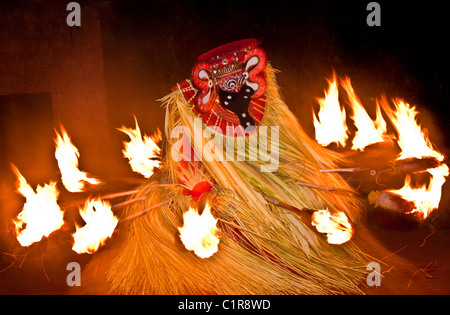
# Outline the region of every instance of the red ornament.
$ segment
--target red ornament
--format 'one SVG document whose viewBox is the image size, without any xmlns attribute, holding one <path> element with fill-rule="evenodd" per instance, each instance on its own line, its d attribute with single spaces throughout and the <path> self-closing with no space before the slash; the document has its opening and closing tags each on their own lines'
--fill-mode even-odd
<svg viewBox="0 0 450 315">
<path fill-rule="evenodd" d="M 202 120 L 205 125 L 212 127 L 219 127 L 224 135 L 228 126 L 242 126 L 244 130 L 249 126 L 259 126 L 265 109 L 265 101 L 266 83 L 264 71 L 267 64 L 267 58 L 265 52 L 259 47 L 257 39 L 245 39 L 218 47 L 200 56 L 193 68 L 190 82 L 183 83 L 178 86 L 189 104 L 193 105 L 193 110 Z M 192 92 L 187 88 L 188 84 L 196 96 L 192 97 Z"/>
</svg>

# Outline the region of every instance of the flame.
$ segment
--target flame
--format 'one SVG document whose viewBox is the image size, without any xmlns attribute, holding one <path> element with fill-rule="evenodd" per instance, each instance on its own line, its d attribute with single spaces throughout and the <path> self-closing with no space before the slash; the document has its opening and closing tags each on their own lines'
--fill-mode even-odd
<svg viewBox="0 0 450 315">
<path fill-rule="evenodd" d="M 23 246 L 28 246 L 35 242 L 39 242 L 44 236 L 47 237 L 54 231 L 59 229 L 64 223 L 64 214 L 57 203 L 59 192 L 56 187 L 56 182 L 51 181 L 50 183 L 43 186 L 38 185 L 35 192 L 19 171 L 15 165 L 11 165 L 13 171 L 18 179 L 17 191 L 27 199 L 22 210 L 14 221 L 18 241 Z"/>
<path fill-rule="evenodd" d="M 80 208 L 80 214 L 86 224 L 81 228 L 77 226 L 77 231 L 73 234 L 74 242 L 72 249 L 79 254 L 84 253 L 89 253 L 91 254 L 97 251 L 100 246 L 103 246 L 107 238 L 111 237 L 118 222 L 117 218 L 113 213 L 109 202 L 98 199 L 91 200 L 87 200 L 83 209 Z"/>
<path fill-rule="evenodd" d="M 441 153 L 434 149 L 432 144 L 428 137 L 416 120 L 418 113 L 414 107 L 399 99 L 394 99 L 395 111 L 390 108 L 384 97 L 381 104 L 396 130 L 398 134 L 398 144 L 402 151 L 396 160 L 401 160 L 409 158 L 416 158 L 433 157 L 442 162 L 445 158 Z M 414 202 L 415 208 L 412 212 L 422 219 L 426 219 L 431 212 L 439 207 L 442 191 L 442 187 L 446 180 L 446 178 L 449 174 L 449 169 L 447 165 L 443 164 L 435 168 L 426 169 L 431 176 L 429 183 L 419 187 L 412 187 L 410 175 L 405 178 L 405 184 L 400 190 L 390 190 L 395 194 L 400 195 L 403 199 Z"/>
<path fill-rule="evenodd" d="M 55 140 L 56 146 L 55 156 L 58 162 L 58 166 L 60 170 L 62 182 L 66 189 L 71 192 L 81 192 L 85 190 L 85 186 L 84 181 L 94 185 L 101 183 L 101 181 L 97 179 L 88 177 L 87 173 L 83 172 L 78 169 L 78 159 L 80 156 L 78 149 L 72 144 L 70 138 L 62 125 L 61 126 L 61 135 L 55 130 L 57 137 Z"/>
<path fill-rule="evenodd" d="M 386 135 L 387 127 L 386 123 L 382 116 L 379 104 L 376 104 L 376 117 L 375 121 L 372 120 L 365 110 L 355 92 L 351 84 L 350 78 L 347 77 L 340 83 L 346 91 L 349 99 L 349 102 L 353 112 L 353 116 L 351 116 L 357 130 L 352 141 L 352 150 L 364 150 L 365 147 L 371 144 L 383 142 L 391 138 L 390 136 Z"/>
<path fill-rule="evenodd" d="M 412 157 L 416 158 L 429 157 L 434 157 L 440 161 L 443 161 L 444 156 L 433 148 L 433 146 L 427 135 L 422 130 L 421 126 L 417 123 L 416 119 L 419 112 L 416 111 L 414 106 L 412 107 L 407 103 L 399 99 L 394 99 L 393 102 L 396 108 L 395 111 L 390 108 L 385 98 L 383 98 L 381 103 L 385 111 L 392 123 L 398 134 L 398 144 L 402 151 L 398 159 L 404 159 Z"/>
<path fill-rule="evenodd" d="M 432 176 L 428 185 L 424 185 L 420 187 L 413 188 L 411 185 L 411 177 L 406 175 L 405 184 L 400 190 L 388 190 L 400 196 L 405 200 L 413 202 L 416 207 L 410 212 L 417 215 L 422 220 L 428 217 L 431 212 L 439 207 L 442 191 L 442 187 L 446 180 L 446 178 L 449 174 L 449 169 L 447 165 L 443 164 L 437 168 L 429 169 L 427 170 Z"/>
<path fill-rule="evenodd" d="M 149 137 L 145 135 L 142 137 L 137 121 L 135 116 L 136 129 L 123 127 L 118 130 L 127 134 L 132 139 L 128 142 L 124 142 L 124 149 L 122 150 L 124 157 L 129 159 L 129 163 L 133 171 L 138 173 L 147 178 L 151 177 L 154 171 L 154 168 L 158 168 L 162 162 L 152 159 L 155 158 L 160 154 L 161 150 L 156 143 L 161 139 L 161 133 L 159 128 L 153 137 Z"/>
<path fill-rule="evenodd" d="M 353 234 L 353 229 L 345 214 L 345 213 L 339 211 L 331 213 L 328 209 L 324 210 L 319 210 L 314 212 L 312 216 L 312 225 L 315 226 L 318 231 L 322 233 L 327 233 L 327 239 L 328 243 L 333 244 L 342 244 L 350 240 Z"/>
<path fill-rule="evenodd" d="M 328 91 L 325 91 L 325 97 L 318 100 L 320 107 L 318 117 L 313 113 L 315 132 L 317 142 L 323 146 L 326 146 L 334 142 L 338 145 L 345 146 L 346 141 L 348 138 L 348 129 L 346 123 L 346 116 L 345 109 L 340 107 L 339 100 L 339 96 L 336 76 L 333 72 L 333 76 L 332 80 L 327 80 L 329 85 Z"/>
<path fill-rule="evenodd" d="M 216 227 L 217 221 L 211 213 L 209 204 L 207 203 L 201 215 L 199 215 L 197 210 L 191 207 L 188 211 L 183 214 L 184 226 L 178 228 L 180 233 L 180 238 L 186 248 L 187 249 L 192 251 L 201 258 L 207 258 L 209 257 L 218 251 L 218 246 L 220 239 L 220 229 Z"/>
</svg>

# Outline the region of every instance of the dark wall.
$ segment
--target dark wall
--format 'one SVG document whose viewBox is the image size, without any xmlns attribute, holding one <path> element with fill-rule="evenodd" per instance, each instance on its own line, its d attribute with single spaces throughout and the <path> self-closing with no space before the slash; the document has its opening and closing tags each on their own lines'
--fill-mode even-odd
<svg viewBox="0 0 450 315">
<path fill-rule="evenodd" d="M 108 134 L 107 107 L 100 22 L 95 3 L 86 3 L 82 9 L 82 27 L 69 27 L 66 22 L 67 12 L 66 7 L 68 2 L 51 0 L 41 1 L 22 1 L 1 1 L 0 6 L 0 95 L 51 93 L 52 119 L 48 127 L 58 126 L 61 122 L 79 147 L 83 160 L 86 155 L 98 157 L 105 153 Z M 85 160 L 85 166 L 100 168 L 102 164 L 97 157 Z M 34 120 L 46 119 L 35 113 Z M 3 136 L 13 138 L 14 134 L 3 134 Z M 30 147 L 29 157 L 35 148 Z M 35 163 L 35 169 L 43 166 Z M 49 143 L 53 144 L 53 139 L 49 138 Z M 31 158 L 27 164 L 34 163 Z M 55 160 L 50 156 L 49 161 Z"/>
</svg>

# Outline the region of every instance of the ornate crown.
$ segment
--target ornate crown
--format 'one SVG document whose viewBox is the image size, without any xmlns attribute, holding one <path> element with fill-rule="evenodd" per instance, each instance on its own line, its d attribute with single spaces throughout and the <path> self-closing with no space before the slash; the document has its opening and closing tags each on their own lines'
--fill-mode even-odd
<svg viewBox="0 0 450 315">
<path fill-rule="evenodd" d="M 266 91 L 265 79 L 259 75 L 264 69 L 267 63 L 266 53 L 258 46 L 258 40 L 253 39 L 245 39 L 226 44 L 209 51 L 198 57 L 197 63 L 194 65 L 191 76 L 191 80 L 193 84 L 198 90 L 196 98 L 196 106 L 200 112 L 208 112 L 217 96 L 217 89 L 226 87 L 238 92 L 245 83 L 255 91 L 252 98 L 260 97 Z"/>
</svg>

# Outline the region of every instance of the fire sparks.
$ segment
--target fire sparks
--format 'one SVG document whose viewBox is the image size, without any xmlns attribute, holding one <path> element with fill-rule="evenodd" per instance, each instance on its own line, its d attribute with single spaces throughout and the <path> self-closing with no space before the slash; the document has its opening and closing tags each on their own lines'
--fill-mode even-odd
<svg viewBox="0 0 450 315">
<path fill-rule="evenodd" d="M 386 134 L 387 128 L 386 123 L 383 118 L 378 103 L 376 109 L 376 117 L 375 121 L 372 120 L 362 105 L 352 86 L 349 78 L 348 77 L 341 81 L 341 86 L 346 90 L 353 113 L 352 119 L 357 129 L 354 137 L 352 141 L 352 150 L 364 150 L 365 147 L 371 144 L 383 142 L 390 138 Z"/>
<path fill-rule="evenodd" d="M 61 135 L 55 130 L 57 137 L 55 140 L 56 146 L 55 156 L 58 162 L 58 166 L 60 170 L 62 182 L 66 189 L 71 192 L 81 192 L 85 190 L 85 181 L 95 186 L 101 182 L 97 179 L 88 177 L 87 173 L 83 172 L 78 169 L 78 159 L 80 156 L 78 149 L 71 143 L 71 139 L 61 124 Z"/>
<path fill-rule="evenodd" d="M 342 212 L 335 212 L 331 213 L 328 209 L 326 210 L 319 210 L 314 212 L 312 216 L 312 225 L 321 233 L 326 233 L 328 243 L 333 244 L 342 244 L 350 240 L 353 234 L 353 230 L 352 226 L 348 220 L 346 215 Z"/>
<path fill-rule="evenodd" d="M 158 157 L 161 151 L 157 144 L 161 139 L 161 131 L 158 129 L 154 136 L 150 137 L 146 136 L 147 135 L 142 136 L 138 125 L 136 117 L 135 118 L 136 127 L 135 129 L 123 127 L 118 130 L 127 134 L 130 138 L 130 142 L 124 142 L 124 149 L 122 150 L 124 157 L 129 159 L 129 163 L 133 171 L 142 175 L 146 178 L 152 177 L 155 168 L 159 167 L 161 163 L 159 160 L 153 160 Z"/>
<path fill-rule="evenodd" d="M 79 254 L 84 253 L 89 253 L 91 254 L 97 251 L 100 246 L 104 245 L 107 238 L 111 237 L 118 222 L 117 217 L 111 212 L 111 206 L 107 201 L 103 201 L 99 199 L 95 199 L 91 200 L 87 200 L 83 209 L 80 209 L 80 214 L 86 224 L 82 227 L 77 227 L 77 231 L 73 234 L 74 242 L 72 249 Z"/>
<path fill-rule="evenodd" d="M 187 249 L 192 251 L 201 258 L 208 258 L 216 252 L 218 251 L 218 245 L 220 241 L 220 236 L 221 230 L 216 226 L 217 221 L 211 213 L 209 204 L 207 203 L 201 215 L 200 216 L 195 208 L 189 208 L 189 210 L 183 214 L 183 219 L 184 223 L 183 227 L 178 228 L 180 233 L 180 238 L 186 248 Z"/>
<path fill-rule="evenodd" d="M 340 107 L 337 80 L 334 73 L 332 80 L 328 80 L 329 88 L 328 86 L 328 91 L 325 91 L 325 97 L 318 100 L 320 107 L 318 117 L 313 113 L 315 132 L 317 142 L 323 146 L 327 146 L 333 142 L 344 147 L 347 139 L 348 139 L 348 131 L 346 123 L 346 116 L 345 109 Z"/>
<path fill-rule="evenodd" d="M 414 108 L 402 100 L 393 100 L 396 109 L 392 111 L 384 97 L 382 104 L 385 111 L 390 119 L 398 134 L 398 144 L 402 151 L 397 160 L 404 160 L 410 158 L 415 158 L 419 159 L 433 157 L 441 163 L 445 157 L 434 148 L 426 133 L 425 134 L 416 119 L 419 113 Z M 442 163 L 434 168 L 430 168 L 426 170 L 431 176 L 428 185 L 423 185 L 419 187 L 412 187 L 411 182 L 411 177 L 408 175 L 405 180 L 405 184 L 400 190 L 391 190 L 389 191 L 396 194 L 408 201 L 412 201 L 415 205 L 415 209 L 410 213 L 415 213 L 419 218 L 424 219 L 434 210 L 438 208 L 440 202 L 442 191 L 442 187 L 446 180 L 446 178 L 449 174 L 449 167 Z"/>
<path fill-rule="evenodd" d="M 16 166 L 12 165 L 11 166 L 18 180 L 17 191 L 25 197 L 26 201 L 22 211 L 14 222 L 18 241 L 23 246 L 28 246 L 35 242 L 39 242 L 44 236 L 47 237 L 54 231 L 59 229 L 64 223 L 64 214 L 57 203 L 59 192 L 56 187 L 56 182 L 51 181 L 50 183 L 43 186 L 38 185 L 35 192 L 19 171 Z"/>
</svg>

